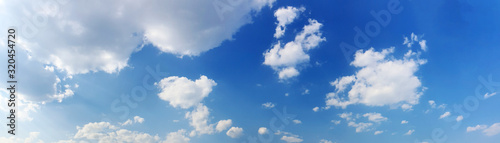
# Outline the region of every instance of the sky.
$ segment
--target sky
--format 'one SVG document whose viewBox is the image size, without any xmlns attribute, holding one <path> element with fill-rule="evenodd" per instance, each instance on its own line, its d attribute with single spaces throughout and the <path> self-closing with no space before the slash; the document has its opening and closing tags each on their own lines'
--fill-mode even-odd
<svg viewBox="0 0 500 143">
<path fill-rule="evenodd" d="M 0 124 L 0 142 L 56 142 L 60 143 L 113 142 L 217 143 L 222 142 L 249 143 L 315 143 L 397 142 L 404 143 L 444 143 L 497 142 L 500 138 L 499 94 L 500 86 L 500 18 L 500 1 L 443 0 L 439 1 L 423 0 L 342 1 L 336 0 L 208 0 L 82 1 L 50 0 L 40 1 L 22 0 L 16 1 L 0 0 L 0 26 L 2 30 L 16 29 L 16 76 L 17 80 L 16 113 L 16 135 L 8 134 L 7 117 L 10 113 L 7 76 L 2 77 L 0 93 Z M 7 55 L 7 31 L 0 35 L 1 55 Z M 1 67 L 7 67 L 8 56 L 4 56 Z"/>
</svg>

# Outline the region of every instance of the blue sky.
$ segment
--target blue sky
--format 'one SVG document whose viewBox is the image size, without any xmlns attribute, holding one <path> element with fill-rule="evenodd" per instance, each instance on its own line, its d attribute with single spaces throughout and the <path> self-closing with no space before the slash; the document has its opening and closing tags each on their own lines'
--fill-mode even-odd
<svg viewBox="0 0 500 143">
<path fill-rule="evenodd" d="M 500 88 L 500 55 L 499 1 L 480 2 L 465 0 L 423 1 L 410 0 L 358 1 L 254 0 L 232 1 L 221 0 L 205 1 L 198 0 L 170 1 L 110 1 L 106 2 L 60 1 L 39 2 L 21 1 L 0 1 L 0 16 L 5 20 L 0 23 L 3 30 L 13 26 L 18 30 L 17 51 L 19 90 L 17 135 L 7 134 L 8 127 L 1 126 L 0 142 L 169 142 L 173 143 L 196 142 L 314 142 L 326 143 L 375 142 L 464 142 L 494 142 L 500 139 L 500 115 L 496 111 L 500 100 L 496 94 Z M 389 14 L 391 19 L 382 18 L 386 23 L 381 23 L 372 13 Z M 3 101 L 0 108 L 1 116 L 8 116 L 8 106 Z M 7 101 L 7 91 L 2 89 L 2 100 Z M 369 41 L 356 41 L 363 34 Z M 341 43 L 352 45 L 345 52 Z"/>
</svg>

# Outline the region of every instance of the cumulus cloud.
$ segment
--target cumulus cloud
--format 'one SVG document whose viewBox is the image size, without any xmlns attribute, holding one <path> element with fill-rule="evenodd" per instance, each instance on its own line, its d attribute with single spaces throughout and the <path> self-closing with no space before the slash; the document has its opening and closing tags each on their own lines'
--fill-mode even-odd
<svg viewBox="0 0 500 143">
<path fill-rule="evenodd" d="M 314 112 L 318 112 L 319 111 L 319 107 L 315 107 L 312 109 Z"/>
<path fill-rule="evenodd" d="M 304 26 L 303 30 L 297 34 L 294 41 L 291 41 L 283 45 L 279 42 L 272 47 L 274 48 L 267 50 L 264 54 L 265 60 L 263 64 L 266 65 L 271 66 L 274 70 L 278 72 L 279 78 L 283 80 L 291 78 L 299 75 L 298 66 L 305 63 L 309 62 L 310 56 L 306 53 L 311 49 L 315 48 L 322 42 L 327 40 L 322 35 L 320 29 L 323 25 L 316 20 L 309 19 L 309 24 Z"/>
<path fill-rule="evenodd" d="M 258 129 L 258 133 L 262 135 L 269 133 L 269 130 L 265 127 L 261 127 Z"/>
<path fill-rule="evenodd" d="M 436 104 L 435 101 L 431 100 L 428 101 L 429 105 L 433 108 L 436 108 Z"/>
<path fill-rule="evenodd" d="M 482 130 L 483 134 L 485 134 L 487 136 L 492 136 L 496 135 L 500 133 L 500 123 L 494 123 L 494 124 L 488 127 L 487 125 L 478 125 L 474 127 L 467 127 L 467 132 L 477 131 L 478 130 Z"/>
<path fill-rule="evenodd" d="M 460 116 L 457 116 L 456 121 L 458 122 L 462 121 L 464 117 L 462 115 L 458 115 Z"/>
<path fill-rule="evenodd" d="M 371 126 L 374 124 L 372 123 L 367 123 L 359 122 L 361 123 L 356 123 L 352 121 L 348 123 L 348 126 L 356 128 L 356 133 L 367 131 L 369 131 Z"/>
<path fill-rule="evenodd" d="M 374 134 L 375 135 L 381 134 L 385 131 L 375 131 Z"/>
<path fill-rule="evenodd" d="M 336 125 L 340 124 L 342 122 L 339 120 L 332 120 L 330 121 Z"/>
<path fill-rule="evenodd" d="M 263 103 L 262 106 L 267 109 L 274 108 L 275 106 L 276 105 L 270 102 L 265 102 L 267 103 Z"/>
<path fill-rule="evenodd" d="M 442 119 L 447 117 L 451 115 L 451 113 L 450 112 L 446 112 L 444 113 L 441 115 L 440 115 L 439 119 Z"/>
<path fill-rule="evenodd" d="M 31 121 L 34 119 L 31 115 L 32 113 L 37 112 L 40 108 L 40 104 L 37 103 L 32 101 L 26 100 L 24 94 L 17 94 L 16 97 L 16 104 L 17 108 L 16 113 L 17 113 L 16 117 L 20 119 L 20 121 Z M 3 88 L 1 89 L 0 90 L 0 100 L 3 101 L 8 101 L 9 99 L 10 92 L 5 89 L 7 88 Z M 0 102 L 0 111 L 4 113 L 6 115 L 10 114 L 10 110 L 7 105 L 7 102 Z"/>
<path fill-rule="evenodd" d="M 386 119 L 388 118 L 384 117 L 379 113 L 374 112 L 372 113 L 367 113 L 363 115 L 363 117 L 367 117 L 369 121 L 376 122 L 380 122 L 388 120 Z"/>
<path fill-rule="evenodd" d="M 43 143 L 43 141 L 42 140 L 38 138 L 40 134 L 40 132 L 30 132 L 28 137 L 24 138 L 21 138 L 17 136 L 5 137 L 0 137 L 0 142 L 5 143 L 21 143 L 19 142 L 29 143 L 34 142 Z"/>
<path fill-rule="evenodd" d="M 291 23 L 297 18 L 298 18 L 298 15 L 306 9 L 304 7 L 298 8 L 290 6 L 286 7 L 282 7 L 275 11 L 274 15 L 278 21 L 275 34 L 274 35 L 275 38 L 279 38 L 284 35 L 286 29 L 286 25 L 290 24 Z"/>
<path fill-rule="evenodd" d="M 189 138 L 184 135 L 186 135 L 186 131 L 183 129 L 181 129 L 176 132 L 172 132 L 167 135 L 166 140 L 162 143 L 189 143 L 190 139 Z"/>
<path fill-rule="evenodd" d="M 186 109 L 196 105 L 202 101 L 206 97 L 207 97 L 212 90 L 212 87 L 217 85 L 215 81 L 206 77 L 202 75 L 198 80 L 192 81 L 185 77 L 181 77 L 173 76 L 162 79 L 160 82 L 156 83 L 158 87 L 162 91 L 157 95 L 163 100 L 168 101 L 171 106 Z"/>
<path fill-rule="evenodd" d="M 232 120 L 230 119 L 226 119 L 228 120 L 221 120 L 217 123 L 216 130 L 217 132 L 221 132 L 227 129 L 232 125 Z"/>
<path fill-rule="evenodd" d="M 82 127 L 77 127 L 77 132 L 73 138 L 75 140 L 96 142 L 120 142 L 143 143 L 150 143 L 157 142 L 161 139 L 156 135 L 153 136 L 146 133 L 136 132 L 138 131 L 132 131 L 124 129 L 120 129 L 119 127 L 113 125 L 108 122 L 96 122 L 92 123 L 88 123 Z"/>
<path fill-rule="evenodd" d="M 296 119 L 291 121 L 295 124 L 299 124 L 303 123 L 299 120 Z"/>
<path fill-rule="evenodd" d="M 207 134 L 213 134 L 214 132 L 214 124 L 209 124 L 209 113 L 210 115 L 209 109 L 205 106 L 201 104 L 198 104 L 196 108 L 192 111 L 185 114 L 185 118 L 190 120 L 189 124 L 193 127 L 194 127 L 194 129 L 190 134 L 190 136 L 200 135 Z"/>
<path fill-rule="evenodd" d="M 109 73 L 115 73 L 128 66 L 127 62 L 131 54 L 141 49 L 141 45 L 150 43 L 163 52 L 175 54 L 181 56 L 196 56 L 203 52 L 219 46 L 223 41 L 232 39 L 232 35 L 236 33 L 241 26 L 252 22 L 252 14 L 258 12 L 266 6 L 272 6 L 275 0 L 264 0 L 242 1 L 231 3 L 223 1 L 188 0 L 180 2 L 171 0 L 165 1 L 119 1 L 109 1 L 105 2 L 97 1 L 79 1 L 33 2 L 25 0 L 9 3 L 2 5 L 2 11 L 0 15 L 5 21 L 0 27 L 5 28 L 10 25 L 19 25 L 23 36 L 19 39 L 29 39 L 30 45 L 27 49 L 32 57 L 40 62 L 52 65 L 56 68 L 70 74 L 79 74 L 98 71 L 103 71 Z M 23 21 L 17 17 L 29 17 L 29 19 L 36 15 L 42 18 L 38 20 Z"/>
<path fill-rule="evenodd" d="M 352 112 L 345 112 L 337 115 L 340 115 L 338 116 L 348 121 L 350 121 L 352 118 Z"/>
<path fill-rule="evenodd" d="M 407 124 L 409 122 L 407 120 L 403 120 L 402 119 L 401 124 Z"/>
<path fill-rule="evenodd" d="M 282 140 L 288 143 L 299 143 L 303 141 L 303 139 L 302 139 L 297 136 L 289 136 L 285 135 L 283 136 L 282 136 L 281 140 Z"/>
<path fill-rule="evenodd" d="M 133 121 L 130 119 L 129 119 L 125 122 L 121 124 L 122 126 L 134 124 L 132 123 L 143 123 L 144 122 L 144 118 L 143 118 L 139 116 L 134 116 Z"/>
<path fill-rule="evenodd" d="M 355 67 L 360 68 L 355 75 L 340 77 L 330 84 L 336 88 L 336 92 L 331 92 L 326 95 L 326 101 L 327 109 L 331 106 L 340 107 L 344 109 L 349 105 L 356 104 L 362 104 L 370 106 L 382 106 L 386 105 L 395 106 L 393 105 L 400 106 L 404 110 L 411 110 L 412 105 L 418 104 L 420 96 L 425 88 L 421 84 L 420 80 L 415 74 L 419 68 L 419 66 L 426 63 L 426 60 L 420 59 L 413 54 L 407 54 L 401 59 L 396 58 L 391 55 L 395 52 L 393 47 L 380 51 L 376 51 L 372 48 L 364 51 L 359 49 L 355 54 L 355 59 L 350 64 Z M 410 50 L 409 53 L 415 53 Z"/>
<path fill-rule="evenodd" d="M 487 126 L 485 125 L 477 125 L 473 127 L 468 126 L 470 127 L 467 127 L 466 131 L 467 129 L 467 132 L 470 132 L 478 130 L 483 130 L 487 128 Z"/>
<path fill-rule="evenodd" d="M 226 135 L 232 138 L 238 138 L 242 136 L 243 134 L 243 129 L 238 127 L 231 127 L 226 133 Z"/>
</svg>

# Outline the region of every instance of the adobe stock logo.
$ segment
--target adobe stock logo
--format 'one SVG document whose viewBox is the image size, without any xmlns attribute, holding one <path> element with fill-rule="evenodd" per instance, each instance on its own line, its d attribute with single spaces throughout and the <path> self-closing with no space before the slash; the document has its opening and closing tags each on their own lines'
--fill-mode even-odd
<svg viewBox="0 0 500 143">
<path fill-rule="evenodd" d="M 374 20 L 367 22 L 364 27 L 364 31 L 357 26 L 353 28 L 356 33 L 353 39 L 355 47 L 345 42 L 341 42 L 339 45 L 347 61 L 348 62 L 352 61 L 351 56 L 359 49 L 364 48 L 370 44 L 371 39 L 379 35 L 383 27 L 387 27 L 390 23 L 392 19 L 392 16 L 401 13 L 404 7 L 400 6 L 400 0 L 390 0 L 387 5 L 387 10 L 381 10 L 377 12 L 372 10 L 370 13 L 374 19 Z"/>
</svg>

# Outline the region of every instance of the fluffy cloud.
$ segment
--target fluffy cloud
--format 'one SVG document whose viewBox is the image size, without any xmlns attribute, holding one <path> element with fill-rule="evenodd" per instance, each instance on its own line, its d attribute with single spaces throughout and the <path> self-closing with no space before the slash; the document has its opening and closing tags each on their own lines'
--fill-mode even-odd
<svg viewBox="0 0 500 143">
<path fill-rule="evenodd" d="M 226 135 L 232 138 L 238 138 L 242 136 L 243 134 L 243 129 L 238 127 L 231 127 L 226 133 Z"/>
<path fill-rule="evenodd" d="M 375 135 L 381 134 L 385 131 L 375 131 L 374 134 Z"/>
<path fill-rule="evenodd" d="M 25 0 L 1 4 L 0 17 L 6 21 L 0 26 L 5 29 L 11 25 L 18 25 L 22 35 L 21 39 L 29 39 L 30 43 L 26 50 L 30 51 L 31 56 L 42 63 L 53 65 L 59 70 L 65 71 L 69 74 L 78 74 L 99 71 L 110 73 L 115 73 L 128 66 L 127 62 L 132 53 L 141 49 L 141 45 L 150 43 L 162 51 L 182 56 L 195 56 L 218 46 L 224 41 L 232 39 L 232 35 L 237 32 L 240 27 L 251 22 L 252 14 L 259 11 L 266 6 L 271 6 L 275 0 L 263 0 L 241 1 L 229 3 L 222 1 L 188 0 L 179 2 L 173 0 L 161 1 L 116 1 L 79 1 L 33 2 Z M 26 20 L 19 19 L 26 16 Z M 32 20 L 37 15 L 38 19 Z M 17 7 L 25 7 L 21 10 Z"/>
<path fill-rule="evenodd" d="M 483 130 L 487 128 L 487 126 L 485 125 L 477 125 L 473 127 L 467 127 L 466 131 L 467 129 L 467 132 L 470 132 L 478 130 Z"/>
<path fill-rule="evenodd" d="M 98 142 L 120 142 L 143 143 L 150 143 L 157 142 L 160 140 L 157 135 L 153 136 L 146 133 L 141 133 L 136 131 L 132 131 L 124 129 L 120 129 L 119 127 L 113 125 L 108 122 L 97 122 L 93 123 L 89 123 L 81 127 L 77 127 L 77 132 L 73 138 L 75 140 Z"/>
<path fill-rule="evenodd" d="M 199 104 L 193 111 L 189 112 L 186 113 L 185 118 L 190 120 L 190 125 L 195 128 L 190 134 L 190 136 L 200 135 L 207 134 L 213 134 L 214 132 L 214 124 L 210 124 L 208 123 L 209 113 L 210 115 L 209 109 L 205 106 L 201 104 Z"/>
<path fill-rule="evenodd" d="M 221 120 L 217 123 L 216 130 L 217 132 L 221 132 L 229 128 L 232 124 L 232 120 L 230 119 L 226 120 Z"/>
<path fill-rule="evenodd" d="M 282 7 L 275 11 L 274 15 L 278 21 L 275 34 L 274 35 L 275 38 L 279 38 L 284 35 L 286 29 L 286 25 L 290 24 L 291 23 L 297 18 L 298 18 L 298 15 L 306 9 L 303 7 L 299 8 L 291 7 L 293 6 L 289 6 L 287 7 Z"/>
<path fill-rule="evenodd" d="M 299 124 L 303 123 L 299 120 L 295 119 L 296 120 L 292 120 L 294 124 Z"/>
<path fill-rule="evenodd" d="M 496 135 L 500 133 L 500 123 L 494 123 L 494 124 L 488 127 L 487 125 L 478 125 L 474 127 L 467 127 L 467 132 L 477 131 L 478 130 L 482 130 L 483 133 L 487 136 L 492 136 Z"/>
<path fill-rule="evenodd" d="M 403 120 L 402 119 L 401 124 L 407 124 L 409 122 L 405 120 Z"/>
<path fill-rule="evenodd" d="M 319 107 L 315 107 L 312 109 L 314 112 L 318 112 L 319 111 Z"/>
<path fill-rule="evenodd" d="M 363 115 L 363 117 L 367 117 L 369 121 L 376 122 L 380 122 L 388 120 L 386 119 L 388 118 L 384 117 L 379 113 L 378 113 L 372 112 L 374 113 L 367 113 Z"/>
<path fill-rule="evenodd" d="M 442 119 L 447 117 L 451 115 L 451 113 L 450 112 L 446 112 L 444 113 L 441 115 L 440 115 L 439 119 Z"/>
<path fill-rule="evenodd" d="M 269 133 L 269 130 L 265 127 L 261 127 L 258 129 L 258 133 L 262 135 Z"/>
<path fill-rule="evenodd" d="M 40 109 L 40 105 L 39 104 L 32 101 L 26 100 L 24 94 L 17 94 L 16 97 L 16 104 L 17 108 L 16 113 L 17 113 L 16 117 L 20 119 L 22 121 L 32 121 L 33 119 L 34 118 L 30 115 L 34 112 L 36 112 Z M 0 89 L 0 101 L 8 101 L 9 99 L 10 92 L 5 89 L 7 88 L 2 88 L 4 89 Z M 11 112 L 7 105 L 7 102 L 0 102 L 0 111 L 7 115 Z"/>
<path fill-rule="evenodd" d="M 463 120 L 463 116 L 462 115 L 458 115 L 460 116 L 457 116 L 456 121 L 459 122 Z"/>
<path fill-rule="evenodd" d="M 288 143 L 299 143 L 303 141 L 303 139 L 302 139 L 297 136 L 289 136 L 283 135 L 285 136 L 282 136 L 281 140 L 282 140 Z"/>
<path fill-rule="evenodd" d="M 346 113 L 348 112 L 345 112 L 337 115 L 340 115 L 338 116 L 348 121 L 350 121 L 352 118 L 352 112 Z"/>
<path fill-rule="evenodd" d="M 156 83 L 161 90 L 161 91 L 158 95 L 161 99 L 169 102 L 171 106 L 186 109 L 196 105 L 202 101 L 206 97 L 207 97 L 212 90 L 212 87 L 217 85 L 216 82 L 211 79 L 209 79 L 205 76 L 202 75 L 200 78 L 195 81 L 190 80 L 185 77 L 181 77 L 173 76 L 166 78 L 162 79 L 159 83 Z"/>
<path fill-rule="evenodd" d="M 428 102 L 431 107 L 434 108 L 436 107 L 436 105 L 435 101 L 431 100 L 428 101 Z"/>
<path fill-rule="evenodd" d="M 263 103 L 262 106 L 267 109 L 274 108 L 275 106 L 276 105 L 270 102 L 265 102 L 267 103 Z"/>
<path fill-rule="evenodd" d="M 190 139 L 189 138 L 184 135 L 186 135 L 186 131 L 183 129 L 181 129 L 176 132 L 172 132 L 167 135 L 166 140 L 162 143 L 189 143 Z"/>
<path fill-rule="evenodd" d="M 351 121 L 351 122 L 348 123 L 348 126 L 356 128 L 356 133 L 367 131 L 369 131 L 371 126 L 374 124 L 372 123 L 362 123 L 364 122 L 356 123 Z"/>
<path fill-rule="evenodd" d="M 303 30 L 296 35 L 295 40 L 287 43 L 282 47 L 281 41 L 273 46 L 273 48 L 268 50 L 264 53 L 265 60 L 263 64 L 266 65 L 271 66 L 274 70 L 278 72 L 280 79 L 288 79 L 299 75 L 300 74 L 296 66 L 309 62 L 310 56 L 306 52 L 312 49 L 317 47 L 321 42 L 326 41 L 326 38 L 322 37 L 322 34 L 320 30 L 322 24 L 313 19 L 309 19 L 309 24 L 304 26 Z"/>
<path fill-rule="evenodd" d="M 6 137 L 0 137 L 0 142 L 5 143 L 18 143 L 22 142 L 26 143 L 30 143 L 34 142 L 43 143 L 43 141 L 39 139 L 38 138 L 40 134 L 40 132 L 30 132 L 28 137 L 26 138 L 20 138 L 16 136 Z"/>
<path fill-rule="evenodd" d="M 130 119 L 129 119 L 125 122 L 121 124 L 122 126 L 134 124 L 132 123 L 143 123 L 144 122 L 144 118 L 143 118 L 139 116 L 134 116 L 133 121 Z"/>
<path fill-rule="evenodd" d="M 370 106 L 377 106 L 392 105 L 400 106 L 404 110 L 411 110 L 412 105 L 418 104 L 420 96 L 425 88 L 421 84 L 419 78 L 415 75 L 420 65 L 425 64 L 427 60 L 419 59 L 416 53 L 410 50 L 402 59 L 398 59 L 391 56 L 394 51 L 394 47 L 377 52 L 372 48 L 366 51 L 360 50 L 355 53 L 355 60 L 351 62 L 351 65 L 355 67 L 360 68 L 355 75 L 340 77 L 330 84 L 336 88 L 336 92 L 331 92 L 326 95 L 326 101 L 327 109 L 331 106 L 346 108 L 348 105 L 355 104 L 364 104 Z M 347 90 L 349 86 L 351 90 Z"/>
</svg>

